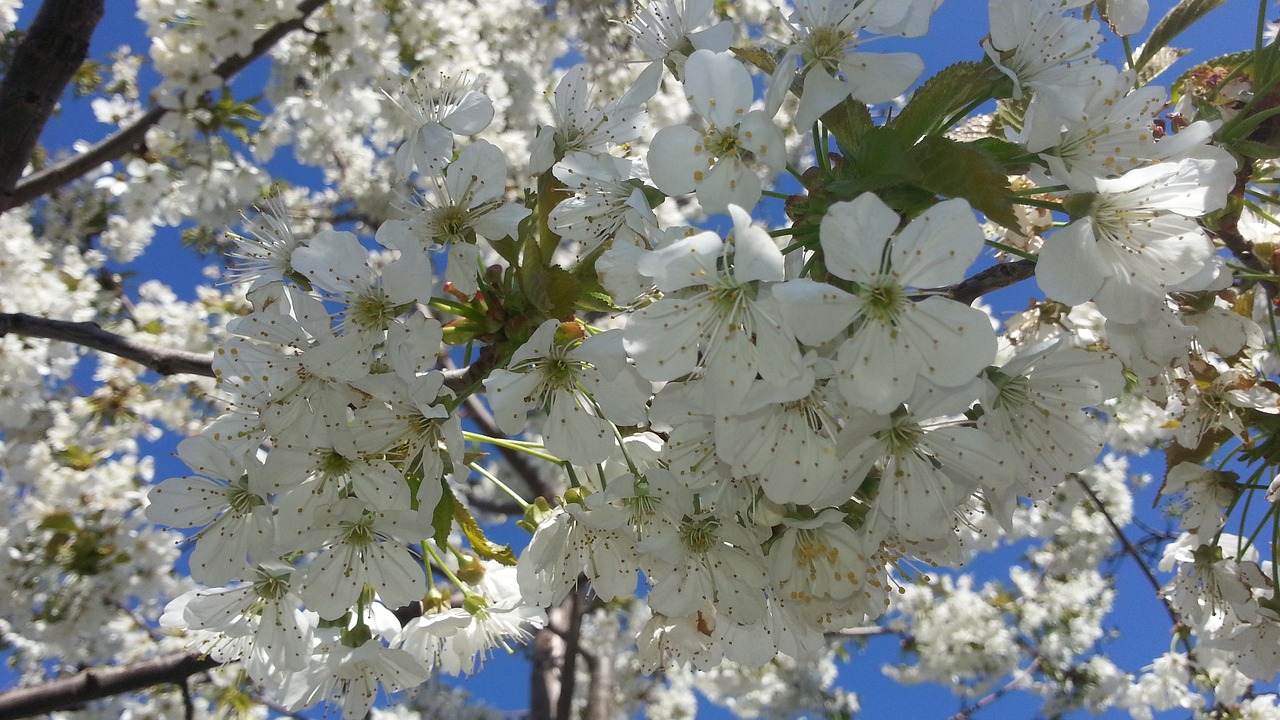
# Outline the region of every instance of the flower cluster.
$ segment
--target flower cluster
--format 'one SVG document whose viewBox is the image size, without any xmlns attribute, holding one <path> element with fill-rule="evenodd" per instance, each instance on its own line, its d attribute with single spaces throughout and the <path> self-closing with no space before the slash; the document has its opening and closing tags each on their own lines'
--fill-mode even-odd
<svg viewBox="0 0 1280 720">
<path fill-rule="evenodd" d="M 1076 670 L 1099 635 L 1111 594 L 1097 571 L 1111 528 L 1101 522 L 1125 504 L 1123 473 L 1094 469 L 1109 442 L 1113 448 L 1169 442 L 1174 462 L 1161 492 L 1181 496 L 1183 535 L 1164 550 L 1162 592 L 1189 652 L 1170 654 L 1111 698 L 1081 703 L 1143 711 L 1201 706 L 1193 686 L 1233 654 L 1238 677 L 1267 680 L 1280 671 L 1275 571 L 1254 534 L 1224 532 L 1241 498 L 1263 498 L 1273 514 L 1280 484 L 1261 475 L 1273 457 L 1280 393 L 1270 321 L 1276 210 L 1240 178 L 1274 169 L 1250 92 L 1181 83 L 1176 114 L 1147 53 L 1118 68 L 1097 54 L 1111 32 L 1133 35 L 1146 24 L 1146 4 L 1135 0 L 993 0 L 981 61 L 956 65 L 918 86 L 925 62 L 912 52 L 877 53 L 872 40 L 897 37 L 896 47 L 926 34 L 939 0 L 797 0 L 732 10 L 731 20 L 708 0 L 651 0 L 617 25 L 640 69 L 580 63 L 562 71 L 542 100 L 514 70 L 522 53 L 544 55 L 547 67 L 564 49 L 477 40 L 476 63 L 456 66 L 412 48 L 444 31 L 418 19 L 394 29 L 399 47 L 361 46 L 349 28 L 371 26 L 360 4 L 313 17 L 308 40 L 277 53 L 303 91 L 280 99 L 254 150 L 263 160 L 289 137 L 302 160 L 331 155 L 342 159 L 330 181 L 349 202 L 346 222 L 298 217 L 284 191 L 234 238 L 232 315 L 212 364 L 223 412 L 177 448 L 192 473 L 158 482 L 148 492 L 145 519 L 184 531 L 191 577 L 202 586 L 179 595 L 161 622 L 217 660 L 242 663 L 295 710 L 324 701 L 364 718 L 378 697 L 423 684 L 435 673 L 471 673 L 494 651 L 524 642 L 586 590 L 599 601 L 642 604 L 629 631 L 638 666 L 725 675 L 727 684 L 775 661 L 779 667 L 821 666 L 828 638 L 896 611 L 912 623 L 922 662 L 898 673 L 906 681 L 955 676 L 984 690 L 1035 646 L 1038 667 Z M 157 28 L 164 104 L 185 118 L 155 139 L 167 149 L 192 145 L 215 121 L 237 126 L 236 106 L 213 103 L 212 45 L 146 2 L 144 18 Z M 1013 572 L 1009 587 L 922 580 L 914 564 L 962 564 L 993 537 L 1051 537 L 1034 562 L 1042 574 Z M 138 162 L 100 181 L 117 209 L 164 199 L 163 170 Z M 1032 274 L 1043 297 L 1000 319 L 977 299 Z M 209 180 L 245 195 L 256 166 L 207 148 Z M 492 511 L 522 516 L 528 547 L 513 550 L 486 537 L 481 521 Z M 226 46 L 217 56 L 247 52 L 243 28 L 212 13 L 189 15 Z M 1232 442 L 1263 468 L 1240 477 L 1201 465 Z M 494 30 L 525 16 L 478 13 L 449 37 L 508 37 Z M 325 88 L 365 54 L 384 87 Z M 121 222 L 107 232 L 120 257 L 142 244 Z M 52 374 L 66 376 L 65 358 L 36 346 Z M 2 396 L 26 418 L 34 412 L 27 393 Z M 402 64 L 419 68 L 399 88 L 387 80 Z M 225 208 L 159 205 L 216 218 Z M 1120 678 L 1097 662 L 1081 676 Z M 870 108 L 916 91 L 885 115 Z M 767 22 L 746 32 L 742 20 L 754 11 Z M 992 116 L 965 118 L 995 100 Z"/>
</svg>

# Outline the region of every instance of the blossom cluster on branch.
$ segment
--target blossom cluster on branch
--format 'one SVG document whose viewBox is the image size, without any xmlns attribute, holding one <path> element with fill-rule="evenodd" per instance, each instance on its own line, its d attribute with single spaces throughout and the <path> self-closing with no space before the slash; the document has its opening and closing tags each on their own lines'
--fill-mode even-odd
<svg viewBox="0 0 1280 720">
<path fill-rule="evenodd" d="M 160 569 L 175 559 L 163 527 L 181 529 L 190 579 L 157 578 L 114 602 L 127 612 L 140 594 L 169 598 L 158 625 L 203 654 L 232 664 L 294 711 L 328 700 L 348 718 L 364 718 L 380 695 L 417 688 L 438 673 L 467 674 L 554 624 L 560 608 L 633 651 L 637 669 L 750 684 L 751 673 L 824 673 L 832 639 L 884 621 L 920 661 L 894 671 L 903 683 L 936 678 L 987 694 L 995 678 L 1041 693 L 1048 708 L 1194 709 L 1216 717 L 1280 717 L 1273 696 L 1250 689 L 1280 674 L 1280 579 L 1274 569 L 1280 389 L 1276 382 L 1274 130 L 1280 68 L 1274 43 L 1195 67 L 1167 89 L 1155 81 L 1179 55 L 1167 44 L 1217 3 L 1181 2 L 1134 52 L 1128 41 L 1150 25 L 1145 0 L 989 0 L 990 30 L 974 57 L 921 80 L 925 64 L 915 52 L 875 52 L 878 39 L 903 49 L 927 34 L 941 0 L 792 0 L 788 3 L 648 0 L 616 18 L 565 2 L 560 16 L 525 2 L 507 12 L 468 5 L 447 29 L 408 7 L 271 3 L 252 12 L 267 36 L 218 3 L 140 2 L 154 35 L 157 122 L 134 157 L 50 195 L 41 215 L 70 225 L 60 248 L 36 243 L 31 217 L 2 215 L 6 292 L 58 269 L 82 316 L 212 356 L 213 383 L 145 396 L 136 370 L 99 370 L 113 394 L 84 401 L 67 390 L 75 357 L 40 334 L 9 330 L 0 351 L 24 359 L 4 372 L 2 428 L 27 428 L 55 390 L 71 408 L 31 443 L 5 442 L 5 471 L 31 480 L 5 492 L 12 509 L 51 489 L 23 490 L 92 465 L 106 471 L 135 456 L 132 438 L 161 422 L 193 432 L 176 451 L 191 473 L 141 488 L 147 469 L 112 478 L 121 524 L 93 531 L 54 503 L 28 521 L 35 538 L 6 559 L 39 586 L 39 556 L 59 557 L 61 577 L 122 572 L 129 560 L 92 544 L 122 533 Z M 1125 463 L 1101 453 L 1161 446 L 1170 460 L 1160 493 L 1180 504 L 1179 534 L 1163 546 L 1155 587 L 1179 646 L 1132 678 L 1095 652 L 1113 590 L 1099 569 L 1117 537 L 1128 553 Z M 107 266 L 139 255 L 159 221 L 233 225 L 235 209 L 258 205 L 238 233 L 192 238 L 224 253 L 228 286 L 183 306 L 152 285 L 142 306 L 122 296 Z M 1029 538 L 1043 544 L 1004 584 L 930 577 L 919 566 L 959 566 L 996 542 Z M 270 116 L 236 100 L 224 83 L 238 62 L 277 42 Z M 97 117 L 126 126 L 146 114 L 136 81 L 140 59 L 121 49 Z M 323 193 L 272 185 L 264 164 L 279 147 L 326 169 Z M 976 299 L 1029 276 L 1036 284 L 1026 308 L 1002 318 Z M 515 549 L 488 538 L 484 523 L 497 505 L 519 514 L 529 545 Z M 514 61 L 550 74 L 569 49 L 558 34 L 574 24 L 583 46 L 542 97 Z M 42 601 L 46 622 L 86 596 L 59 588 Z M 53 309 L 27 297 L 0 311 L 47 316 Z M 216 418 L 194 432 L 198 404 L 216 406 Z M 630 623 L 611 627 L 603 610 L 626 606 Z M 829 708 L 852 704 L 811 678 Z M 93 432 L 70 438 L 75 417 L 92 419 Z M 450 59 L 470 37 L 477 44 L 466 63 Z M 1098 54 L 1123 43 L 1122 66 Z M 344 77 L 370 65 L 372 83 Z"/>
</svg>

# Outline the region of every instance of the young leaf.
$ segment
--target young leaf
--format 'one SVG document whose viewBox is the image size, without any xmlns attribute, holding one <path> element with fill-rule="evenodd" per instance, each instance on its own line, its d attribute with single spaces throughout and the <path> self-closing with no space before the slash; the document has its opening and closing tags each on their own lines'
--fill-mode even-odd
<svg viewBox="0 0 1280 720">
<path fill-rule="evenodd" d="M 516 565 L 516 558 L 510 547 L 505 545 L 500 546 L 492 543 L 487 539 L 475 519 L 464 506 L 455 502 L 453 506 L 453 515 L 475 552 L 483 558 L 493 560 L 503 565 L 512 566 Z"/>
<path fill-rule="evenodd" d="M 1169 11 L 1156 25 L 1135 62 L 1136 68 L 1142 68 L 1155 57 L 1158 52 L 1169 45 L 1172 40 L 1199 20 L 1207 13 L 1223 4 L 1224 0 L 1184 0 Z"/>
<path fill-rule="evenodd" d="M 981 146 L 974 144 L 959 143 L 939 136 L 927 136 L 911 149 L 920 167 L 930 169 L 922 175 L 921 186 L 945 197 L 958 197 L 967 200 L 973 208 L 985 214 L 989 219 L 1006 227 L 1015 228 L 1019 226 L 1012 208 L 1012 198 L 1009 192 L 1008 174 L 1003 164 Z"/>
<path fill-rule="evenodd" d="M 962 62 L 947 67 L 932 77 L 913 93 L 909 102 L 889 124 L 907 140 L 913 142 L 920 137 L 941 131 L 953 116 L 980 102 L 997 97 L 999 88 L 1005 77 L 994 70 L 990 63 Z"/>
</svg>

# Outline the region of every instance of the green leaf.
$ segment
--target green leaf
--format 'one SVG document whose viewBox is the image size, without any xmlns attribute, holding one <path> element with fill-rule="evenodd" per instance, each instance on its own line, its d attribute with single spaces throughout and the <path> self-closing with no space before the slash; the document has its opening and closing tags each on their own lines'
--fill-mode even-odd
<svg viewBox="0 0 1280 720">
<path fill-rule="evenodd" d="M 475 519 L 464 506 L 455 502 L 453 506 L 453 516 L 476 553 L 483 558 L 493 560 L 503 565 L 512 566 L 516 565 L 516 558 L 510 547 L 505 545 L 500 546 L 490 542 L 485 536 Z"/>
<path fill-rule="evenodd" d="M 864 136 L 875 127 L 866 104 L 847 98 L 838 105 L 824 114 L 821 118 L 822 124 L 835 136 L 839 148 L 847 154 L 860 145 Z"/>
<path fill-rule="evenodd" d="M 1158 50 L 1149 63 L 1141 67 L 1137 74 L 1137 81 L 1139 85 L 1146 85 L 1151 83 L 1161 74 L 1181 58 L 1192 51 L 1188 49 L 1167 47 Z"/>
<path fill-rule="evenodd" d="M 997 97 L 997 90 L 1008 78 L 997 71 L 991 63 L 973 62 L 962 62 L 947 67 L 929 79 L 913 93 L 909 102 L 889 124 L 908 140 L 913 141 L 923 136 L 943 131 L 950 125 L 956 115 L 981 102 Z"/>
<path fill-rule="evenodd" d="M 441 477 L 440 482 L 443 488 L 443 496 L 432 513 L 433 541 L 443 551 L 447 551 L 448 538 L 452 527 L 452 522 L 454 515 L 454 507 L 457 502 L 448 484 Z"/>
<path fill-rule="evenodd" d="M 1280 145 L 1269 143 L 1258 142 L 1246 139 L 1237 141 L 1231 144 L 1231 149 L 1243 156 L 1258 159 L 1271 159 L 1280 157 Z"/>
<path fill-rule="evenodd" d="M 888 126 L 879 126 L 869 130 L 853 148 L 845 148 L 845 162 L 840 168 L 837 179 L 828 185 L 828 190 L 839 200 L 851 199 L 862 193 L 901 184 L 916 184 L 923 173 L 909 153 L 910 146 L 896 129 Z"/>
<path fill-rule="evenodd" d="M 923 176 L 921 186 L 944 197 L 958 197 L 967 200 L 973 208 L 981 212 L 991 220 L 1009 228 L 1018 228 L 1018 222 L 1013 210 L 1013 199 L 1009 189 L 1008 174 L 1004 164 L 976 144 L 959 143 L 940 136 L 927 136 L 912 149 L 920 166 L 929 169 Z"/>
<path fill-rule="evenodd" d="M 69 532 L 75 532 L 78 528 L 74 518 L 69 512 L 59 511 L 45 515 L 41 520 L 37 527 L 46 530 L 57 530 Z"/>
<path fill-rule="evenodd" d="M 1030 166 L 1036 159 L 1036 154 L 1027 152 L 1023 145 L 1011 142 L 994 137 L 987 137 L 963 144 L 977 149 L 993 158 L 1002 164 L 1007 175 L 1022 175 L 1030 170 Z"/>
<path fill-rule="evenodd" d="M 1148 38 L 1139 57 L 1135 61 L 1135 67 L 1142 68 L 1155 57 L 1159 51 L 1169 46 L 1173 39 L 1189 28 L 1206 14 L 1224 3 L 1226 0 L 1182 0 L 1159 21 Z"/>
</svg>

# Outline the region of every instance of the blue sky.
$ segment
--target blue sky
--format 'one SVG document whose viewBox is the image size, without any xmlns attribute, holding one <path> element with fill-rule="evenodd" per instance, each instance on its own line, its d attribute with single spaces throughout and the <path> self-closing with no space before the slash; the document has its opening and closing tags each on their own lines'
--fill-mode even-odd
<svg viewBox="0 0 1280 720">
<path fill-rule="evenodd" d="M 879 665 L 898 658 L 898 639 L 891 637 L 872 638 L 862 650 L 851 647 L 852 656 L 842 670 L 841 683 L 860 694 L 864 717 L 946 718 L 961 707 L 945 688 L 925 685 L 904 688 L 882 677 Z M 1121 561 L 1117 611 L 1112 617 L 1122 635 L 1107 648 L 1120 666 L 1134 671 L 1169 647 L 1168 624 L 1161 607 L 1133 566 Z M 980 59 L 979 41 L 986 32 L 987 6 L 979 0 L 947 0 L 935 16 L 928 37 L 922 40 L 885 42 L 867 49 L 912 50 L 925 59 L 927 76 L 956 61 Z M 1190 35 L 1174 45 L 1194 48 L 1194 53 L 1163 79 L 1167 83 L 1193 62 L 1249 46 L 1258 4 L 1241 0 L 1230 0 Z M 181 245 L 176 229 L 161 230 L 141 262 L 130 268 L 140 273 L 128 285 L 134 291 L 142 280 L 155 277 L 171 284 L 181 297 L 193 298 L 195 284 L 209 282 L 202 273 L 206 262 Z M 495 657 L 484 672 L 459 684 L 470 692 L 500 709 L 519 710 L 528 707 L 527 663 L 519 657 Z M 100 61 L 120 45 L 129 44 L 142 54 L 147 46 L 142 23 L 129 14 L 133 4 L 113 1 L 91 44 L 91 57 Z M 95 121 L 86 102 L 68 101 L 47 128 L 43 143 L 50 148 L 64 148 L 77 139 L 99 140 L 112 129 Z M 980 718 L 1035 717 L 1037 705 L 1012 695 L 976 716 Z M 1020 549 L 1009 549 L 978 560 L 972 568 L 980 573 L 1002 578 L 1010 561 L 1017 559 Z M 186 472 L 181 463 L 168 456 L 175 441 L 154 444 L 158 480 Z M 1153 507 L 1153 487 L 1141 492 L 1135 504 L 1145 522 L 1161 529 L 1168 521 Z M 255 94 L 266 76 L 264 62 L 243 73 L 234 84 L 246 95 Z M 315 176 L 289 162 L 287 153 L 277 153 L 271 172 L 288 179 L 304 172 L 310 181 Z M 998 309 L 1014 311 L 1024 305 L 1026 292 L 1012 290 L 999 299 Z M 1159 475 L 1164 467 L 1162 458 L 1151 456 L 1137 463 L 1135 469 Z M 1174 3 L 1154 1 L 1148 28 Z M 31 2 L 20 14 L 20 26 L 26 26 L 38 3 Z M 1118 59 L 1119 44 L 1115 42 L 1106 57 Z M 724 713 L 708 711 L 705 717 L 723 717 Z M 1186 717 L 1172 712 L 1166 717 Z M 1116 712 L 1105 717 L 1124 717 Z"/>
</svg>

